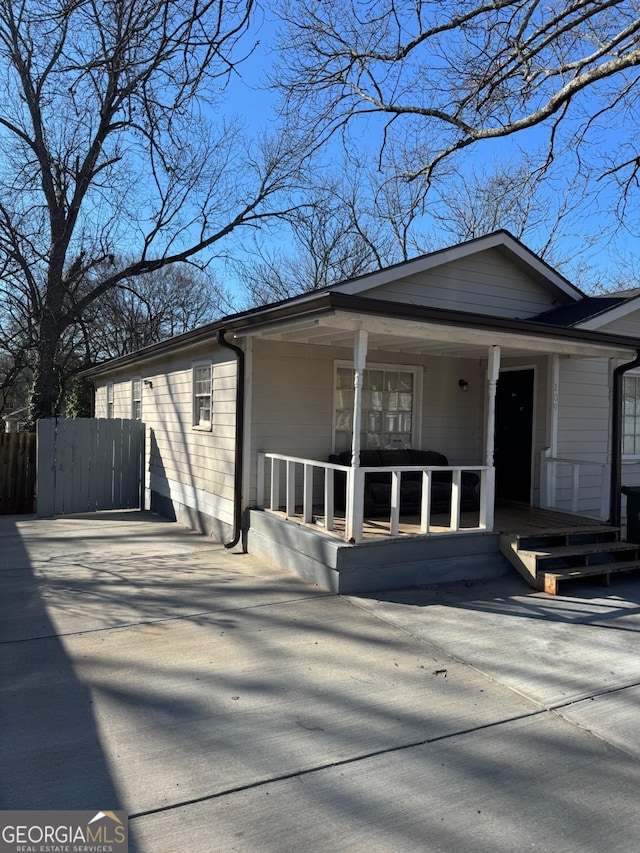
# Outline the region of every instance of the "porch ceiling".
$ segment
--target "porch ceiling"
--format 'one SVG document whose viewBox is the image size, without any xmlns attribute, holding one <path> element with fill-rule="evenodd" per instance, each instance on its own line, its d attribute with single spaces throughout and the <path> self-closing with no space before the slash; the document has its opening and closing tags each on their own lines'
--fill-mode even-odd
<svg viewBox="0 0 640 853">
<path fill-rule="evenodd" d="M 488 346 L 498 345 L 502 347 L 504 356 L 547 354 L 573 355 L 582 357 L 632 359 L 637 354 L 630 341 L 629 346 L 563 338 L 557 335 L 557 329 L 549 329 L 549 334 L 516 332 L 445 324 L 425 321 L 366 315 L 347 311 L 332 311 L 319 317 L 285 320 L 278 323 L 238 334 L 238 338 L 249 335 L 261 338 L 302 344 L 352 348 L 355 332 L 361 329 L 368 331 L 368 350 L 404 352 L 418 354 L 476 359 L 486 359 Z M 479 317 L 479 321 L 490 323 L 491 318 Z"/>
</svg>

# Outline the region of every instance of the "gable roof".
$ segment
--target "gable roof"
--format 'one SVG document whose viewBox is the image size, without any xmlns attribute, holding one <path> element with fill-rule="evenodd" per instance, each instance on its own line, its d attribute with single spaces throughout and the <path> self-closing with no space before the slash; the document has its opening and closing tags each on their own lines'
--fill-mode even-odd
<svg viewBox="0 0 640 853">
<path fill-rule="evenodd" d="M 506 230 L 501 230 L 446 248 L 434 251 L 334 285 L 328 289 L 352 295 L 363 295 L 367 291 L 395 281 L 400 277 L 409 277 L 490 249 L 495 249 L 536 281 L 553 293 L 575 301 L 584 300 L 585 294 Z"/>
</svg>

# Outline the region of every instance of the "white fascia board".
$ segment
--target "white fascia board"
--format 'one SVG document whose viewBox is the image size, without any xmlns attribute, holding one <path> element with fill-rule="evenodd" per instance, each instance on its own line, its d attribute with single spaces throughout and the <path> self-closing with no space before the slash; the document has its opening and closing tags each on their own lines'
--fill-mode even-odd
<svg viewBox="0 0 640 853">
<path fill-rule="evenodd" d="M 552 335 L 529 335 L 525 332 L 452 326 L 444 324 L 424 322 L 416 322 L 387 317 L 372 317 L 344 312 L 330 317 L 318 318 L 317 324 L 328 328 L 352 331 L 363 329 L 371 334 L 381 334 L 449 343 L 457 343 L 486 346 L 501 345 L 506 349 L 514 348 L 536 353 L 570 355 L 581 357 L 631 359 L 637 354 L 630 343 L 628 347 L 621 345 L 565 339 Z"/>
<path fill-rule="evenodd" d="M 640 309 L 640 294 L 617 305 L 603 311 L 597 315 L 581 322 L 574 324 L 573 328 L 588 330 L 597 330 L 608 324 L 624 318 L 629 314 Z M 640 337 L 640 323 L 639 326 L 639 333 L 638 337 Z"/>
<path fill-rule="evenodd" d="M 334 285 L 331 290 L 351 295 L 357 295 L 367 291 L 419 273 L 425 272 L 472 255 L 491 249 L 499 249 L 520 267 L 525 267 L 536 280 L 541 280 L 549 286 L 576 301 L 580 301 L 584 296 L 581 291 L 549 266 L 531 251 L 506 232 L 497 232 L 448 248 L 436 251 L 412 260 L 406 261 L 342 284 Z"/>
</svg>

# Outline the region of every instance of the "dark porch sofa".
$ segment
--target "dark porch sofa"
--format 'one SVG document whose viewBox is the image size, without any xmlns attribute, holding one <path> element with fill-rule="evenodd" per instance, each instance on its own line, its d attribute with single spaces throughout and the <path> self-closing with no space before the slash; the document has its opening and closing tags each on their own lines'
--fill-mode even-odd
<svg viewBox="0 0 640 853">
<path fill-rule="evenodd" d="M 450 465 L 445 455 L 436 452 L 412 449 L 365 449 L 360 452 L 360 467 L 420 466 L 429 467 Z M 384 517 L 391 513 L 391 472 L 372 472 L 365 475 L 364 505 L 364 517 Z M 417 515 L 421 512 L 422 472 L 404 472 L 401 477 L 400 496 L 400 515 Z M 451 512 L 452 472 L 434 472 L 431 482 L 431 514 Z M 461 480 L 461 511 L 478 510 L 480 495 L 480 479 L 474 472 L 463 472 Z M 335 509 L 345 509 L 346 497 L 346 475 L 338 470 L 335 477 Z M 328 457 L 330 462 L 349 466 L 351 462 L 351 451 L 345 451 Z"/>
</svg>

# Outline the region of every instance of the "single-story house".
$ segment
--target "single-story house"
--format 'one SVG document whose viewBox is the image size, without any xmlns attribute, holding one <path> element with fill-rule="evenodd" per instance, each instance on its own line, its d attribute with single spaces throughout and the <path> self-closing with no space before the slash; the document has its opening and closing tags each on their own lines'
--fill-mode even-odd
<svg viewBox="0 0 640 853">
<path fill-rule="evenodd" d="M 336 591 L 370 590 L 461 579 L 511 570 L 500 554 L 503 519 L 535 514 L 538 528 L 562 518 L 565 528 L 583 525 L 618 527 L 621 519 L 620 485 L 640 483 L 640 291 L 589 297 L 504 230 L 313 292 L 239 313 L 92 369 L 96 417 L 141 418 L 147 428 L 146 499 L 149 508 L 270 560 Z"/>
</svg>

